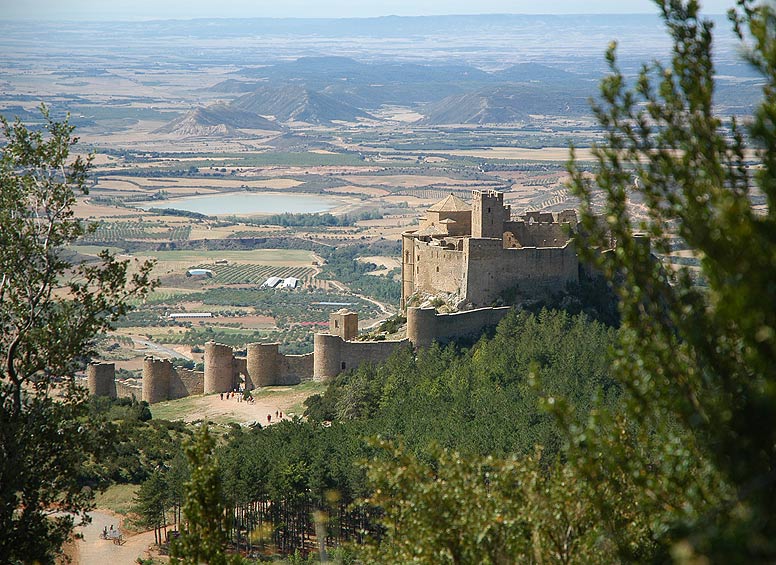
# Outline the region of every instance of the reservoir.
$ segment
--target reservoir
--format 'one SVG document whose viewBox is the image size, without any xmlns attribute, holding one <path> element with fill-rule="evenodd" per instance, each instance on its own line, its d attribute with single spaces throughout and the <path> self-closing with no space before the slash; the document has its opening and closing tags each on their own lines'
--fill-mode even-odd
<svg viewBox="0 0 776 565">
<path fill-rule="evenodd" d="M 240 193 L 233 193 L 213 194 L 138 203 L 137 206 L 145 210 L 152 208 L 177 209 L 209 215 L 269 215 L 285 213 L 315 213 L 328 211 L 342 205 L 340 201 L 322 196 L 299 194 L 265 193 Z"/>
</svg>

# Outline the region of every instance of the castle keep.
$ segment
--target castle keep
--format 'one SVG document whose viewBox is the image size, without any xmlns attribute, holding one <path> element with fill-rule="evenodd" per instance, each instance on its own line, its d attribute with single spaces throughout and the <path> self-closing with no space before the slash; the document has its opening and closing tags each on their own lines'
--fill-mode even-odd
<svg viewBox="0 0 776 565">
<path fill-rule="evenodd" d="M 513 220 L 510 206 L 504 205 L 502 192 L 473 190 L 472 206 L 452 194 L 430 208 L 418 228 L 402 234 L 402 309 L 422 295 L 447 295 L 452 302 L 462 307 L 477 307 L 490 305 L 506 291 L 515 291 L 533 296 L 564 289 L 568 283 L 576 283 L 579 279 L 579 263 L 572 238 L 577 229 L 577 216 L 572 209 L 555 214 L 547 212 L 529 212 Z"/>
</svg>

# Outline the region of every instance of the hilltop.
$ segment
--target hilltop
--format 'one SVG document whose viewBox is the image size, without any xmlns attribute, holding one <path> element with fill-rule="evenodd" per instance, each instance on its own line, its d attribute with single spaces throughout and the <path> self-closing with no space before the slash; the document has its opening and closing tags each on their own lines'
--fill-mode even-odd
<svg viewBox="0 0 776 565">
<path fill-rule="evenodd" d="M 157 134 L 170 134 L 180 137 L 206 137 L 211 136 L 236 137 L 244 135 L 241 129 L 279 131 L 283 129 L 280 125 L 257 114 L 227 105 L 219 104 L 206 107 L 196 108 L 162 126 L 153 132 Z"/>
<path fill-rule="evenodd" d="M 356 107 L 323 93 L 316 92 L 302 86 L 289 85 L 278 87 L 261 87 L 250 93 L 240 97 L 232 102 L 231 107 L 264 116 L 273 116 L 279 121 L 283 122 L 290 121 L 305 122 L 315 124 L 329 124 L 335 121 L 355 122 L 359 119 L 369 119 L 373 117 Z"/>
<path fill-rule="evenodd" d="M 426 106 L 420 111 L 426 116 L 418 123 L 426 125 L 453 124 L 496 124 L 515 123 L 527 120 L 532 115 L 580 115 L 587 112 L 587 101 L 588 93 L 561 89 L 552 89 L 545 86 L 520 84 L 489 87 L 475 92 L 450 96 L 438 102 Z"/>
</svg>

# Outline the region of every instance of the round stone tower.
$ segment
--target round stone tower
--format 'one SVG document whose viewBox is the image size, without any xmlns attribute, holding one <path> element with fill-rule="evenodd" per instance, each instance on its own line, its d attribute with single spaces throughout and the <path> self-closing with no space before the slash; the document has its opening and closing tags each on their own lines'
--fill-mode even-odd
<svg viewBox="0 0 776 565">
<path fill-rule="evenodd" d="M 318 333 L 314 335 L 314 356 L 313 379 L 317 381 L 326 381 L 338 375 L 343 369 L 342 364 L 341 353 L 343 342 L 339 336 L 328 334 Z"/>
<path fill-rule="evenodd" d="M 205 367 L 204 372 L 204 394 L 209 394 L 232 391 L 235 385 L 234 378 L 234 364 L 233 349 L 229 346 L 210 341 L 205 344 L 204 363 Z"/>
<path fill-rule="evenodd" d="M 169 398 L 170 381 L 173 369 L 172 361 L 166 360 L 156 359 L 148 355 L 144 360 L 142 387 L 142 399 L 150 404 L 168 400 Z"/>
<path fill-rule="evenodd" d="M 280 356 L 278 343 L 252 343 L 247 346 L 247 365 L 248 375 L 252 383 L 255 387 L 274 386 L 278 381 L 280 369 Z"/>
<path fill-rule="evenodd" d="M 426 347 L 430 346 L 437 336 L 436 323 L 436 310 L 432 307 L 421 308 L 413 307 L 407 308 L 407 337 L 415 348 Z"/>
<path fill-rule="evenodd" d="M 95 362 L 88 365 L 86 371 L 89 394 L 93 396 L 106 396 L 112 398 L 116 398 L 115 373 L 115 364 Z"/>
</svg>

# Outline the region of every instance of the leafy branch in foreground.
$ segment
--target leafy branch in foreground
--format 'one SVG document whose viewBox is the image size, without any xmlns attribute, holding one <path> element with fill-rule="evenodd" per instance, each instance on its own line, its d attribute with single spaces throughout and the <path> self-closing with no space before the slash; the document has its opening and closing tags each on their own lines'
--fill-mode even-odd
<svg viewBox="0 0 776 565">
<path fill-rule="evenodd" d="M 700 555 L 726 561 L 769 561 L 776 555 L 776 526 L 773 503 L 776 498 L 776 176 L 776 18 L 772 4 L 743 0 L 732 15 L 740 35 L 745 27 L 752 40 L 748 58 L 764 76 L 763 100 L 746 128 L 733 119 L 726 123 L 713 113 L 714 74 L 711 23 L 701 18 L 697 1 L 663 0 L 657 2 L 674 44 L 670 66 L 655 63 L 642 69 L 635 87 L 629 90 L 616 62 L 614 46 L 607 53 L 611 74 L 601 83 L 602 102 L 593 108 L 606 133 L 606 141 L 592 150 L 598 162 L 593 179 L 586 176 L 571 158 L 572 190 L 582 201 L 582 222 L 590 238 L 579 249 L 611 279 L 619 275 L 623 336 L 614 367 L 626 393 L 627 416 L 621 419 L 603 411 L 575 433 L 570 457 L 593 486 L 607 488 L 617 476 L 624 497 L 606 498 L 601 491 L 593 498 L 624 560 L 642 559 L 648 554 L 681 559 Z M 667 255 L 676 236 L 698 257 L 708 288 L 695 287 L 689 267 L 665 271 L 635 233 L 647 233 L 653 250 Z M 620 507 L 628 502 L 640 505 L 639 523 L 650 533 L 638 543 L 616 520 Z M 636 192 L 646 204 L 647 219 L 637 223 L 629 214 L 629 203 Z M 605 196 L 603 225 L 593 218 L 593 196 L 600 189 Z M 610 237 L 617 241 L 617 251 L 598 255 L 585 250 L 603 246 Z M 745 144 L 747 135 L 760 166 L 749 167 Z M 765 196 L 765 211 L 756 210 L 752 200 Z"/>
<path fill-rule="evenodd" d="M 89 510 L 93 496 L 78 481 L 79 470 L 89 451 L 98 448 L 88 426 L 78 420 L 86 415 L 85 392 L 75 384 L 74 375 L 90 355 L 96 334 L 111 328 L 111 323 L 129 310 L 128 300 L 146 295 L 153 285 L 149 276 L 151 263 L 140 264 L 133 275 L 128 275 L 128 263 L 118 261 L 106 251 L 97 265 L 73 265 L 63 258 L 62 249 L 85 233 L 87 228 L 73 214 L 77 191 L 85 193 L 91 158 L 70 158 L 70 151 L 77 142 L 67 121 L 54 123 L 43 106 L 44 130 L 32 131 L 18 121 L 10 123 L 0 118 L 5 143 L 0 160 L 0 527 L 0 562 L 51 562 L 71 532 L 75 516 Z"/>
</svg>

